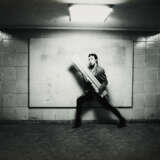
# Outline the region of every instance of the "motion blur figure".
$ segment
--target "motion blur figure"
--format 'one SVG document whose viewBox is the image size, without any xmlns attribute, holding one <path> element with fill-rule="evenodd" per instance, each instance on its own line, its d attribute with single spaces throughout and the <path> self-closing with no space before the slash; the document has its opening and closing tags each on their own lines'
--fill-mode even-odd
<svg viewBox="0 0 160 160">
<path fill-rule="evenodd" d="M 81 126 L 81 122 L 82 108 L 84 103 L 88 101 L 92 101 L 95 97 L 97 99 L 100 104 L 102 104 L 106 110 L 110 110 L 112 113 L 116 115 L 116 116 L 119 120 L 118 125 L 117 125 L 119 128 L 124 127 L 126 126 L 126 122 L 125 118 L 121 115 L 119 111 L 109 103 L 108 97 L 107 93 L 106 95 L 102 97 L 100 96 L 106 89 L 108 82 L 104 69 L 98 65 L 98 56 L 94 53 L 90 53 L 88 56 L 88 68 L 91 72 L 101 84 L 100 88 L 98 88 L 98 91 L 94 88 L 92 83 L 82 74 L 82 76 L 84 80 L 85 90 L 84 94 L 77 99 L 77 102 L 76 115 L 74 123 L 73 128 L 77 128 Z"/>
</svg>

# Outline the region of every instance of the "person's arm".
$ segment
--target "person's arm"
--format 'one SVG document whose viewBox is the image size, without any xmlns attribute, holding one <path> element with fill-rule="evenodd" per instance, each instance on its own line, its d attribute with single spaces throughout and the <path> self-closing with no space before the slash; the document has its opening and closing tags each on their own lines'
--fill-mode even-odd
<svg viewBox="0 0 160 160">
<path fill-rule="evenodd" d="M 81 83 L 84 93 L 88 93 L 88 92 L 92 87 L 91 88 L 91 83 L 88 79 L 82 72 L 78 71 L 77 73 L 79 77 L 80 78 L 82 83 Z"/>
<path fill-rule="evenodd" d="M 78 71 L 79 78 L 80 76 L 82 80 L 87 83 L 90 83 L 88 79 L 82 72 Z"/>
<path fill-rule="evenodd" d="M 101 85 L 99 89 L 99 94 L 100 94 L 105 90 L 107 85 L 108 85 L 108 82 L 104 69 L 103 69 L 99 72 L 98 77 L 99 82 L 100 80 Z"/>
</svg>

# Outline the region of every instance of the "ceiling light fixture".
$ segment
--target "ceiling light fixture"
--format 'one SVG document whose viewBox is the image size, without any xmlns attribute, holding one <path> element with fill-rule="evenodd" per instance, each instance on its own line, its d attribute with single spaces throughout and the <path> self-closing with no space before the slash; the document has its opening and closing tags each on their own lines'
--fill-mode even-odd
<svg viewBox="0 0 160 160">
<path fill-rule="evenodd" d="M 86 5 L 74 4 L 76 5 L 72 5 L 69 7 L 70 17 L 71 22 L 88 23 L 100 23 L 105 22 L 105 21 L 110 14 L 113 10 L 112 8 L 106 5 Z"/>
</svg>

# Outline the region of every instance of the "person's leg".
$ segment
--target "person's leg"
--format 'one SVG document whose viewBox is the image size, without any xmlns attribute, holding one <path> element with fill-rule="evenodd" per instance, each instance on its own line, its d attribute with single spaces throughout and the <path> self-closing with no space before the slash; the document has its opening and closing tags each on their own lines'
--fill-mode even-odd
<svg viewBox="0 0 160 160">
<path fill-rule="evenodd" d="M 75 117 L 75 121 L 73 127 L 74 128 L 80 127 L 81 126 L 81 122 L 82 108 L 85 102 L 87 102 L 89 97 L 88 95 L 84 95 L 80 96 L 77 100 L 77 105 Z"/>
<path fill-rule="evenodd" d="M 112 113 L 116 115 L 119 120 L 118 127 L 125 127 L 126 125 L 126 120 L 125 119 L 118 110 L 109 103 L 108 97 L 103 97 L 105 98 L 98 98 L 98 99 L 102 105 L 103 105 L 105 109 L 109 109 Z"/>
<path fill-rule="evenodd" d="M 82 96 L 78 98 L 77 100 L 77 104 L 76 108 L 77 107 L 76 109 L 75 120 L 73 128 L 74 126 L 75 128 L 80 126 L 81 124 L 81 119 L 82 105 L 84 100 L 84 96 Z"/>
</svg>

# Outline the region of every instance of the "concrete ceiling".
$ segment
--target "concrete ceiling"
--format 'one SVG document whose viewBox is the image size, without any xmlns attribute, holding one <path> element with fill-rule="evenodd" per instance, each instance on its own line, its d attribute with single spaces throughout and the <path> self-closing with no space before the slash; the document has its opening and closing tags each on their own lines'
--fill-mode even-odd
<svg viewBox="0 0 160 160">
<path fill-rule="evenodd" d="M 160 0 L 0 0 L 0 27 L 3 28 L 72 28 L 97 29 L 126 30 L 160 30 Z M 92 25 L 83 25 L 72 23 L 69 20 L 68 4 L 85 4 L 87 3 L 92 4 L 108 4 L 114 6 L 114 10 L 105 23 Z"/>
</svg>

